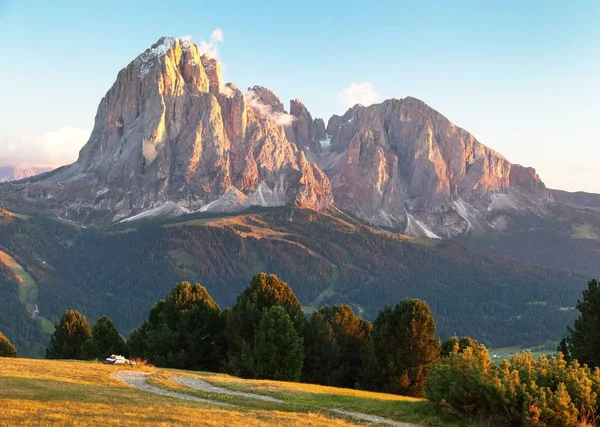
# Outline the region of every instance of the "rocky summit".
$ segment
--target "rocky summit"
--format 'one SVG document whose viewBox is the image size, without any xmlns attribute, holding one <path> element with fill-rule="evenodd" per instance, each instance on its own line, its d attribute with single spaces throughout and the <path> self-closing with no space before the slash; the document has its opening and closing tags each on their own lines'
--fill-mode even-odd
<svg viewBox="0 0 600 427">
<path fill-rule="evenodd" d="M 330 137 L 330 146 L 328 150 L 313 158 L 323 169 L 331 180 L 335 199 L 339 208 L 349 211 L 374 224 L 404 230 L 408 234 L 429 237 L 447 237 L 471 231 L 483 231 L 487 228 L 503 228 L 508 224 L 507 214 L 516 211 L 544 212 L 545 204 L 552 201 L 551 195 L 533 169 L 509 163 L 503 156 L 482 144 L 471 134 L 455 125 L 442 115 L 418 99 L 408 97 L 404 99 L 393 99 L 367 107 L 358 104 L 341 116 L 332 116 L 327 127 L 327 133 Z"/>
<path fill-rule="evenodd" d="M 307 161 L 305 154 L 286 138 L 285 123 L 261 100 L 244 95 L 235 85 L 222 83 L 219 61 L 200 53 L 198 46 L 185 39 L 164 37 L 120 71 L 115 82 L 100 103 L 92 133 L 75 163 L 57 170 L 40 180 L 3 189 L 4 193 L 31 201 L 38 201 L 59 215 L 81 219 L 96 211 L 109 213 L 112 220 L 154 215 L 175 215 L 199 210 L 226 212 L 239 210 L 252 206 L 280 206 L 293 204 L 314 209 L 322 209 L 331 205 L 332 197 L 329 181 L 319 167 Z"/>
<path fill-rule="evenodd" d="M 0 186 L 0 195 L 7 206 L 30 206 L 80 222 L 136 220 L 145 217 L 179 215 L 194 212 L 237 212 L 252 206 L 270 207 L 292 205 L 318 210 L 339 209 L 371 223 L 415 236 L 443 238 L 509 228 L 514 215 L 524 214 L 547 215 L 549 206 L 557 202 L 533 169 L 513 164 L 416 98 L 392 99 L 370 106 L 355 105 L 342 116 L 335 115 L 327 122 L 313 116 L 299 99 L 291 100 L 288 112 L 278 97 L 268 89 L 257 85 L 242 93 L 233 83 L 223 83 L 218 60 L 202 54 L 197 45 L 185 39 L 163 37 L 124 68 L 99 105 L 93 131 L 76 162 L 36 178 Z"/>
</svg>

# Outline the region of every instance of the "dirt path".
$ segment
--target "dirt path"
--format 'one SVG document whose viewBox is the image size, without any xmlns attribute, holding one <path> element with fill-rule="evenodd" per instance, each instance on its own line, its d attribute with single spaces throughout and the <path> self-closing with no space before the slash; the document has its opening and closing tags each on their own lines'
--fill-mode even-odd
<svg viewBox="0 0 600 427">
<path fill-rule="evenodd" d="M 118 371 L 111 374 L 111 377 L 115 378 L 138 389 L 157 394 L 186 400 L 199 402 L 213 405 L 235 407 L 235 405 L 200 398 L 167 390 L 151 385 L 146 382 L 146 378 L 149 374 L 144 372 L 134 371 Z M 237 396 L 261 400 L 274 403 L 285 403 L 285 401 L 268 396 L 258 394 L 243 392 L 237 392 L 222 387 L 218 387 L 211 384 L 198 378 L 184 377 L 173 377 L 169 380 L 196 390 L 206 392 Z M 386 424 L 395 427 L 420 427 L 416 424 L 400 422 L 373 415 L 339 409 L 324 409 L 347 417 L 351 417 L 361 421 L 376 424 Z"/>
<path fill-rule="evenodd" d="M 378 416 L 343 410 L 339 409 L 332 409 L 332 411 L 336 413 L 354 418 L 363 421 L 375 424 L 385 424 L 390 425 L 396 427 L 420 427 L 416 424 L 401 422 L 396 421 L 384 418 Z"/>
<path fill-rule="evenodd" d="M 193 389 L 195 390 L 214 393 L 237 396 L 265 401 L 275 403 L 286 403 L 282 400 L 268 396 L 251 393 L 233 391 L 222 387 L 218 387 L 210 384 L 209 383 L 198 378 L 184 377 L 172 377 L 170 380 Z"/>
<path fill-rule="evenodd" d="M 233 407 L 234 405 L 216 401 L 213 401 L 167 390 L 148 384 L 146 380 L 148 373 L 136 371 L 128 371 L 118 371 L 111 374 L 112 377 L 138 389 L 164 396 L 172 397 L 184 400 L 193 401 L 218 406 L 222 406 Z"/>
</svg>

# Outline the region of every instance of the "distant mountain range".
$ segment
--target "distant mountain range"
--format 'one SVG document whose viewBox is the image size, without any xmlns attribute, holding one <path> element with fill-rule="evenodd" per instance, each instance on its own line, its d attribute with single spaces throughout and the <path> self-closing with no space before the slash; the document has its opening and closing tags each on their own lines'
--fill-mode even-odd
<svg viewBox="0 0 600 427">
<path fill-rule="evenodd" d="M 4 165 L 0 167 L 0 182 L 5 182 L 27 178 L 37 175 L 44 172 L 50 171 L 53 168 L 43 167 L 26 167 L 18 165 Z"/>
<path fill-rule="evenodd" d="M 587 277 L 600 275 L 600 195 L 549 190 L 534 169 L 513 164 L 416 98 L 392 99 L 368 107 L 357 105 L 327 121 L 313 117 L 301 100 L 291 100 L 289 110 L 270 89 L 255 85 L 244 93 L 233 84 L 222 82 L 219 61 L 202 54 L 190 40 L 163 37 L 124 68 L 99 104 L 93 131 L 75 163 L 29 178 L 13 173 L 11 179 L 26 178 L 0 185 L 0 205 L 25 216 L 6 217 L 0 248 L 21 261 L 41 283 L 40 312 L 54 320 L 61 309 L 77 306 L 96 316 L 109 311 L 127 331 L 141 321 L 151 303 L 164 295 L 176 279 L 204 282 L 220 302 L 228 306 L 252 273 L 262 270 L 279 274 L 293 285 L 307 308 L 344 301 L 368 317 L 405 296 L 422 297 L 432 304 L 443 334 L 463 331 L 492 344 L 509 344 L 512 338 L 521 343 L 560 338 Z"/>
</svg>

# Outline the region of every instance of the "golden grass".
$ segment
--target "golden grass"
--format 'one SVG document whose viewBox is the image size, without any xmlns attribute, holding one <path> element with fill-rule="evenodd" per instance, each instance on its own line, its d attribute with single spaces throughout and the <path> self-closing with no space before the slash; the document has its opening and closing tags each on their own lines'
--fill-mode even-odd
<svg viewBox="0 0 600 427">
<path fill-rule="evenodd" d="M 250 409 L 241 407 L 233 409 L 214 408 L 204 404 L 157 395 L 132 388 L 110 377 L 110 373 L 127 368 L 90 362 L 68 361 L 55 361 L 0 358 L 0 425 L 92 425 L 123 426 L 147 425 L 166 426 L 173 425 L 240 426 L 276 426 L 280 425 L 337 427 L 355 425 L 339 419 L 334 419 L 312 412 L 287 412 L 275 410 Z M 170 376 L 170 372 L 147 367 L 141 368 L 163 378 Z"/>
<path fill-rule="evenodd" d="M 202 379 L 213 384 L 226 387 L 229 384 L 239 384 L 260 393 L 261 391 L 272 392 L 298 392 L 329 395 L 349 396 L 350 397 L 388 401 L 417 402 L 422 402 L 424 399 L 381 393 L 352 389 L 341 388 L 302 383 L 265 380 L 251 380 L 238 378 L 223 374 L 209 374 L 202 376 Z"/>
<path fill-rule="evenodd" d="M 155 426 L 190 425 L 243 427 L 264 426 L 353 426 L 341 420 L 330 419 L 317 414 L 303 414 L 272 411 L 257 411 L 251 414 L 239 411 L 216 409 L 211 409 L 166 405 L 145 405 L 133 406 L 126 404 L 93 404 L 60 400 L 52 401 L 43 401 L 8 399 L 0 399 L 3 408 L 0 412 L 0 425 L 48 425 L 46 424 L 93 426 L 97 425 L 120 426 L 151 425 Z"/>
<path fill-rule="evenodd" d="M 127 368 L 90 362 L 72 361 L 51 361 L 32 359 L 18 359 L 0 359 L 0 379 L 11 378 L 15 378 L 35 380 L 50 380 L 76 384 L 99 385 L 108 385 L 116 387 L 126 387 L 123 383 L 110 377 L 110 373 Z"/>
</svg>

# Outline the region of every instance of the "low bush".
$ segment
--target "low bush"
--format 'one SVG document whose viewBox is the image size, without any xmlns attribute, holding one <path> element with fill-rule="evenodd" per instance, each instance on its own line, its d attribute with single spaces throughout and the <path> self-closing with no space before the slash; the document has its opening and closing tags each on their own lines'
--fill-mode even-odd
<svg viewBox="0 0 600 427">
<path fill-rule="evenodd" d="M 593 370 L 577 362 L 567 363 L 560 353 L 550 359 L 543 356 L 538 360 L 534 359 L 530 352 L 514 355 L 499 366 L 495 366 L 490 359 L 488 351 L 483 345 L 467 348 L 460 352 L 457 344 L 453 351 L 439 363 L 432 368 L 425 384 L 426 397 L 443 411 L 452 413 L 458 416 L 481 420 L 495 425 L 560 426 L 577 426 L 581 422 L 594 418 L 599 414 L 600 402 L 600 369 Z"/>
</svg>

